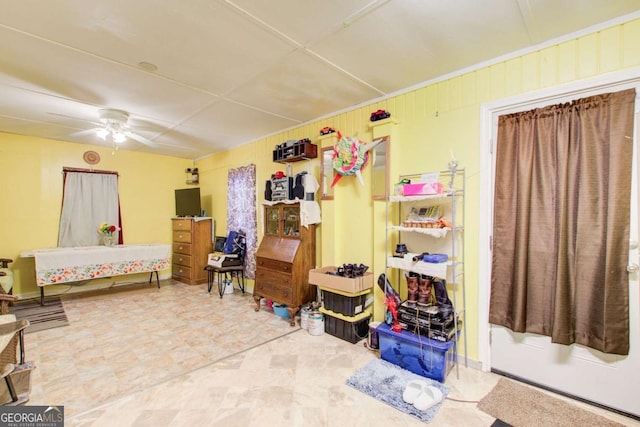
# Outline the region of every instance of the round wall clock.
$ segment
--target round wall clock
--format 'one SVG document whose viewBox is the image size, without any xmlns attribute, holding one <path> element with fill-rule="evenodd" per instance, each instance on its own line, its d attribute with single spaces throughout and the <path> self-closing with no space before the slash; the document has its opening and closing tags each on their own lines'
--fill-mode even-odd
<svg viewBox="0 0 640 427">
<path fill-rule="evenodd" d="M 84 161 L 88 164 L 93 165 L 98 164 L 100 161 L 100 156 L 97 152 L 93 151 L 86 151 L 83 156 Z"/>
</svg>

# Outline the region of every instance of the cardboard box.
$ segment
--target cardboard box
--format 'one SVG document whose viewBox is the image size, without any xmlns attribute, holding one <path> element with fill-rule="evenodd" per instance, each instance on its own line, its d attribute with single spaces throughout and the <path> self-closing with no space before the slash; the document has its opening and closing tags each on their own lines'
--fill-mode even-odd
<svg viewBox="0 0 640 427">
<path fill-rule="evenodd" d="M 309 271 L 309 283 L 326 288 L 351 293 L 356 293 L 373 287 L 373 273 L 369 272 L 366 273 L 362 276 L 354 278 L 348 278 L 331 274 L 327 274 L 327 272 L 336 272 L 338 267 L 330 266 L 317 269 L 313 269 Z"/>
</svg>

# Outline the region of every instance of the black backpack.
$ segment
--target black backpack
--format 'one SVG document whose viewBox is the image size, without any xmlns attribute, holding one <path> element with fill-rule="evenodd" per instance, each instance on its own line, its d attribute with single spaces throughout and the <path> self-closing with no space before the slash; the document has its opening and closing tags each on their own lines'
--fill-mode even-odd
<svg viewBox="0 0 640 427">
<path fill-rule="evenodd" d="M 445 317 L 449 316 L 453 311 L 453 306 L 448 296 L 446 285 L 446 280 L 438 278 L 434 278 L 432 285 L 435 292 L 436 301 L 438 306 L 439 312 Z"/>
</svg>

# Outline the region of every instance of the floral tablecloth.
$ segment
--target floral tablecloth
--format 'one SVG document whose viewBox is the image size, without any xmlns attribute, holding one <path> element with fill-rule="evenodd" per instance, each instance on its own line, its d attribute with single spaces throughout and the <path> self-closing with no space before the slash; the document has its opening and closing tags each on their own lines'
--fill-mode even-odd
<svg viewBox="0 0 640 427">
<path fill-rule="evenodd" d="M 27 256 L 33 255 L 35 259 L 36 281 L 38 286 L 67 283 L 113 276 L 156 271 L 162 270 L 170 267 L 170 260 L 171 246 L 166 244 L 141 244 L 137 245 L 95 246 L 82 247 L 38 249 L 30 252 Z"/>
</svg>

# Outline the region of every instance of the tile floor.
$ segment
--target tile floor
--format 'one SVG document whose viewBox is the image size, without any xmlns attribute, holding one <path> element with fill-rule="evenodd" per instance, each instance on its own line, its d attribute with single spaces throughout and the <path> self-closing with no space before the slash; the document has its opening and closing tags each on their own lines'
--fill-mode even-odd
<svg viewBox="0 0 640 427">
<path fill-rule="evenodd" d="M 62 299 L 71 325 L 26 335 L 27 359 L 36 362 L 30 405 L 64 405 L 66 426 L 308 426 L 417 426 L 423 423 L 346 385 L 345 380 L 378 355 L 360 343 L 352 344 L 327 334 L 314 336 L 265 310 L 255 313 L 253 297 L 238 290 L 221 298 L 206 293 L 206 285 L 191 286 L 165 279 L 160 289 L 144 284 L 135 284 L 105 291 L 65 294 Z M 445 380 L 451 391 L 430 426 L 490 426 L 495 419 L 476 408 L 475 402 L 489 392 L 499 379 L 496 375 L 460 366 L 458 379 L 454 370 Z M 582 406 L 629 426 L 639 426 L 633 420 L 586 405 Z"/>
</svg>

